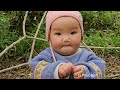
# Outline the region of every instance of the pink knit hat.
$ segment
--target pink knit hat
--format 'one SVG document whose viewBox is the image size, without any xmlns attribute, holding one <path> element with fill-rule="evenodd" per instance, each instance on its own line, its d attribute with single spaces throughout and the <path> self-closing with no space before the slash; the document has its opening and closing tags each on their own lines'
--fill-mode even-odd
<svg viewBox="0 0 120 90">
<path fill-rule="evenodd" d="M 58 18 L 63 16 L 67 16 L 75 18 L 77 21 L 78 19 L 79 24 L 80 22 L 80 27 L 82 31 L 82 39 L 83 37 L 83 20 L 81 15 L 79 11 L 48 11 L 48 12 L 46 16 L 46 38 L 48 42 L 49 40 L 50 32 L 50 28 L 53 22 L 54 21 Z"/>
</svg>

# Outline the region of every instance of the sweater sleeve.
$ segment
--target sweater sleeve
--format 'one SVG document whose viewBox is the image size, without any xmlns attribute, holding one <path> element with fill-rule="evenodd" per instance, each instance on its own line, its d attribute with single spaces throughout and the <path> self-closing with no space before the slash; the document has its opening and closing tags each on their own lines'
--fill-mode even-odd
<svg viewBox="0 0 120 90">
<path fill-rule="evenodd" d="M 34 66 L 32 70 L 33 74 L 33 78 L 36 79 L 55 79 L 56 77 L 54 75 L 55 70 L 57 66 L 61 63 L 63 62 L 61 61 L 51 62 L 51 63 L 44 60 L 42 60 L 38 62 L 32 62 L 32 64 L 37 63 L 36 66 Z"/>
<path fill-rule="evenodd" d="M 82 65 L 80 64 L 84 65 L 85 74 L 84 75 L 84 79 L 103 79 L 104 78 L 105 70 L 105 61 L 100 58 L 94 54 L 90 52 L 87 57 L 87 58 L 86 62 L 82 61 L 84 62 L 77 62 L 76 65 Z"/>
<path fill-rule="evenodd" d="M 55 62 L 50 63 L 45 67 L 44 67 L 43 71 L 42 69 L 41 79 L 55 79 L 54 74 L 56 68 L 60 63 L 64 63 L 61 61 L 57 61 Z"/>
<path fill-rule="evenodd" d="M 60 79 L 58 74 L 58 70 L 61 64 L 62 66 L 62 64 L 61 62 L 56 68 L 54 74 L 54 78 L 56 79 Z"/>
<path fill-rule="evenodd" d="M 39 54 L 33 58 L 33 59 L 29 61 L 29 66 L 31 67 L 33 74 L 33 78 L 36 79 L 54 79 L 54 72 L 57 66 L 61 63 L 63 62 L 61 61 L 59 61 L 53 62 L 53 59 L 52 59 L 50 54 L 48 53 L 41 53 Z"/>
<path fill-rule="evenodd" d="M 61 65 L 64 63 L 60 63 L 56 68 L 54 74 L 54 78 L 56 79 L 60 79 L 58 74 L 58 70 L 60 66 Z M 70 75 L 68 75 L 68 76 L 63 79 L 69 79 L 70 77 Z"/>
</svg>

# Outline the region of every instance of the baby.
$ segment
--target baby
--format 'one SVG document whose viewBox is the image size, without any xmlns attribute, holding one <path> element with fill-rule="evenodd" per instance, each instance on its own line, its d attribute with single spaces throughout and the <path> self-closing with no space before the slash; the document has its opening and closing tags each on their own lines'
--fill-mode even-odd
<svg viewBox="0 0 120 90">
<path fill-rule="evenodd" d="M 85 48 L 80 48 L 80 45 L 83 39 L 83 31 L 84 33 L 83 26 L 83 20 L 81 15 L 79 11 L 48 11 L 47 15 L 46 16 L 46 38 L 50 45 L 50 48 L 48 48 L 43 51 L 36 56 L 31 60 L 29 62 L 31 68 L 32 66 L 33 75 L 35 79 L 77 79 L 100 79 L 104 78 L 105 70 L 105 61 L 100 58 L 94 54 L 95 53 L 89 51 Z"/>
</svg>

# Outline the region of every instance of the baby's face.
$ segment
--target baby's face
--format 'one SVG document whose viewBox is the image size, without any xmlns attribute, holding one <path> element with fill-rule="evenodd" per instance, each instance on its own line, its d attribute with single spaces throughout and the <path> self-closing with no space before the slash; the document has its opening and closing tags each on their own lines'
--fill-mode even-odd
<svg viewBox="0 0 120 90">
<path fill-rule="evenodd" d="M 78 49 L 80 45 L 81 39 L 81 31 L 79 23 L 77 20 L 71 17 L 61 17 L 57 19 L 52 23 L 51 28 L 50 36 L 50 40 L 52 44 L 52 46 L 54 49 L 56 51 L 60 54 L 65 56 L 67 55 L 71 55 L 75 53 Z"/>
</svg>

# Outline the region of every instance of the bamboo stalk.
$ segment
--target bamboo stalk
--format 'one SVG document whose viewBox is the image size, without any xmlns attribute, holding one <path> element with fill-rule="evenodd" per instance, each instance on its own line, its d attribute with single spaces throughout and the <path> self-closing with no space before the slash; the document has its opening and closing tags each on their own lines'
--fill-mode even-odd
<svg viewBox="0 0 120 90">
<path fill-rule="evenodd" d="M 35 39 L 44 41 L 48 41 L 45 39 L 32 37 L 27 35 L 26 37 L 31 39 Z"/>
<path fill-rule="evenodd" d="M 106 48 L 107 49 L 120 49 L 120 47 L 100 47 L 92 46 L 88 46 L 89 48 L 102 49 Z M 80 46 L 81 48 L 85 48 L 85 46 Z"/>
<path fill-rule="evenodd" d="M 91 48 L 102 49 L 106 48 L 107 49 L 120 49 L 120 47 L 103 47 L 97 46 L 99 47 L 95 46 L 87 46 L 87 47 Z M 28 38 L 40 40 L 44 41 L 48 41 L 47 40 L 42 38 L 38 38 L 32 37 L 27 35 L 26 37 Z M 81 48 L 85 48 L 86 46 L 80 46 Z"/>
<path fill-rule="evenodd" d="M 23 26 L 23 35 L 26 36 L 25 27 L 26 19 L 28 15 L 28 11 L 26 11 L 26 13 L 24 17 Z"/>
<path fill-rule="evenodd" d="M 30 46 L 31 46 L 27 41 L 25 42 Z M 35 53 L 37 53 L 38 54 L 36 50 L 34 48 Z"/>
<path fill-rule="evenodd" d="M 9 46 L 4 49 L 0 54 L 0 57 L 4 55 L 7 51 L 18 43 L 26 38 L 26 36 L 23 36 L 23 37 L 14 42 Z"/>
<path fill-rule="evenodd" d="M 47 12 L 46 10 L 39 24 L 38 23 L 38 27 L 34 36 L 33 42 L 32 45 L 31 52 L 29 58 L 29 60 L 31 60 L 33 53 L 35 43 L 36 39 L 34 38 L 36 38 L 40 28 L 44 18 L 45 18 L 45 16 Z"/>
<path fill-rule="evenodd" d="M 89 51 L 94 52 L 90 49 L 91 48 L 87 46 L 84 42 L 83 40 L 82 42 L 86 49 L 87 48 Z"/>
<path fill-rule="evenodd" d="M 27 63 L 24 63 L 14 66 L 1 70 L 0 69 L 0 73 L 10 70 L 20 67 L 26 65 L 28 65 L 28 61 Z"/>
</svg>

